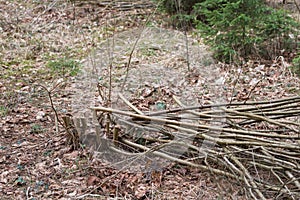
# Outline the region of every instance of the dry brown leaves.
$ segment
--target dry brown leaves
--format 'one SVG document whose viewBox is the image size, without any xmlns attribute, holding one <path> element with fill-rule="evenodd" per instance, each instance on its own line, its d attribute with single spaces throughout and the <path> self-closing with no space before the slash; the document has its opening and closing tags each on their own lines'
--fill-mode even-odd
<svg viewBox="0 0 300 200">
<path fill-rule="evenodd" d="M 206 173 L 179 166 L 171 166 L 163 171 L 155 172 L 148 174 L 138 174 L 115 170 L 105 163 L 98 163 L 85 148 L 72 152 L 65 144 L 65 135 L 64 131 L 55 132 L 55 120 L 46 95 L 42 90 L 34 87 L 33 83 L 42 83 L 49 86 L 57 76 L 50 73 L 45 65 L 48 60 L 59 57 L 73 57 L 80 59 L 86 56 L 90 50 L 105 38 L 116 32 L 139 26 L 145 21 L 146 14 L 154 10 L 148 9 L 122 11 L 95 5 L 88 2 L 73 5 L 70 1 L 0 1 L 0 42 L 1 46 L 0 57 L 0 186 L 0 196 L 4 199 L 72 199 L 79 197 L 86 199 L 92 199 L 101 196 L 106 198 L 149 199 L 213 199 L 233 196 L 239 199 L 243 199 L 243 193 L 239 188 L 224 179 L 217 180 Z M 243 74 L 237 79 L 238 69 L 234 67 L 223 66 L 221 75 L 226 79 L 227 98 L 234 101 L 249 99 L 275 98 L 287 96 L 292 93 L 299 93 L 299 80 L 290 74 L 289 69 L 278 59 L 274 64 L 268 66 L 257 63 L 248 64 L 242 68 Z M 68 97 L 69 91 L 55 92 L 54 104 L 68 110 Z M 159 22 L 161 16 L 157 16 Z"/>
</svg>

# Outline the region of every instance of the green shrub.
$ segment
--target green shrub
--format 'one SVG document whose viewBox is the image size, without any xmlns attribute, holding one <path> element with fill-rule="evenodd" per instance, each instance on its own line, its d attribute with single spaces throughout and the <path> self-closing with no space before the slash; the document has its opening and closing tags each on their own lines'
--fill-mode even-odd
<svg viewBox="0 0 300 200">
<path fill-rule="evenodd" d="M 196 19 L 196 26 L 204 38 L 207 44 L 211 45 L 215 53 L 216 58 L 222 61 L 228 62 L 255 55 L 261 57 L 269 58 L 279 53 L 274 51 L 273 45 L 275 44 L 280 47 L 275 49 L 278 51 L 287 47 L 293 48 L 292 46 L 297 44 L 290 37 L 294 32 L 298 30 L 299 26 L 296 21 L 289 17 L 285 11 L 280 10 L 276 10 L 265 5 L 264 1 L 260 0 L 208 0 L 198 3 L 194 6 L 194 14 Z"/>
</svg>

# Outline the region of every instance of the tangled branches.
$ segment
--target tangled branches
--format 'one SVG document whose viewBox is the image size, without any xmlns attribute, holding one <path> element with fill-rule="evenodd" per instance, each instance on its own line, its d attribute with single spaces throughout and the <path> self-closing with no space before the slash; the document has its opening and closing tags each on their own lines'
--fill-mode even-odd
<svg viewBox="0 0 300 200">
<path fill-rule="evenodd" d="M 137 127 L 143 127 L 148 130 L 147 134 L 140 135 L 138 139 L 121 127 L 120 133 L 116 135 L 116 131 L 110 131 L 110 127 L 105 129 L 114 135 L 113 139 L 118 149 L 118 153 L 133 153 L 126 148 L 122 148 L 124 145 L 141 153 L 150 152 L 155 155 L 172 161 L 206 170 L 218 175 L 225 176 L 235 179 L 242 184 L 252 199 L 265 199 L 269 197 L 298 199 L 300 192 L 300 125 L 299 121 L 300 105 L 300 97 L 289 98 L 271 101 L 223 104 L 211 104 L 188 107 L 184 106 L 175 96 L 174 99 L 180 107 L 175 109 L 164 110 L 156 112 L 143 113 L 122 97 L 123 101 L 136 113 L 102 107 L 96 107 L 90 108 L 98 113 L 109 113 L 128 126 Z M 163 147 L 175 145 L 187 146 L 188 151 L 181 155 L 164 151 Z M 203 143 L 209 144 L 204 148 Z"/>
</svg>

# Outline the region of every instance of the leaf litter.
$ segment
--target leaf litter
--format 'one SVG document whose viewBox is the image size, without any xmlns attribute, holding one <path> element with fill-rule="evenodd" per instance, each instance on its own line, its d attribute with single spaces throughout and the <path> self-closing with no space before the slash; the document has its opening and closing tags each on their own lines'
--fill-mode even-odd
<svg viewBox="0 0 300 200">
<path fill-rule="evenodd" d="M 87 2 L 83 5 L 73 5 L 60 1 L 47 2 L 25 1 L 1 1 L 1 35 L 0 42 L 3 47 L 0 53 L 1 59 L 0 105 L 8 109 L 8 112 L 1 116 L 0 127 L 0 192 L 2 197 L 6 199 L 71 199 L 77 197 L 91 199 L 98 196 L 138 199 L 153 197 L 163 199 L 177 198 L 184 199 L 211 199 L 223 196 L 228 197 L 232 195 L 241 199 L 244 194 L 237 186 L 228 183 L 227 179 L 217 179 L 208 173 L 182 166 L 173 165 L 157 173 L 134 173 L 113 169 L 110 165 L 93 158 L 86 148 L 71 152 L 65 144 L 64 132 L 55 132 L 55 120 L 46 95 L 41 90 L 33 91 L 33 82 L 40 82 L 50 85 L 58 75 L 50 75 L 45 67 L 48 58 L 63 56 L 74 56 L 81 60 L 96 46 L 100 45 L 104 38 L 116 31 L 123 31 L 129 28 L 138 26 L 138 19 L 141 23 L 146 19 L 130 11 L 108 10 L 101 6 L 94 8 Z M 170 55 L 167 49 L 163 46 L 146 44 L 137 51 L 132 61 L 131 72 L 140 73 L 140 79 L 137 83 L 135 77 L 129 77 L 128 88 L 132 85 L 140 90 L 133 91 L 126 90 L 128 99 L 132 98 L 136 105 L 144 105 L 140 110 L 159 109 L 151 106 L 159 100 L 169 106 L 174 102 L 161 98 L 174 93 L 181 93 L 186 101 L 199 102 L 216 98 L 223 94 L 227 101 L 273 99 L 299 94 L 299 79 L 288 70 L 288 64 L 278 59 L 271 64 L 258 63 L 254 60 L 240 67 L 217 64 L 214 73 L 219 75 L 218 83 L 226 82 L 220 93 L 203 90 L 208 82 L 216 82 L 207 78 L 203 73 L 211 71 L 199 71 L 186 72 L 187 66 L 186 54 L 182 52 L 185 48 L 185 42 L 180 42 L 178 48 L 182 48 L 179 55 Z M 71 98 L 63 100 L 62 96 L 70 93 L 69 86 L 58 90 L 54 101 L 57 107 L 70 107 Z M 119 61 L 115 65 L 121 67 L 117 73 L 121 74 L 128 57 L 128 50 L 122 55 L 114 55 Z M 37 124 L 45 130 L 37 133 L 32 132 L 32 124 Z M 202 52 L 195 52 L 193 49 L 190 60 L 197 59 Z M 139 66 L 150 66 L 152 70 L 140 71 Z M 145 83 L 142 76 L 145 72 L 150 81 Z M 210 59 L 203 59 L 200 63 L 212 64 Z M 192 87 L 199 87 L 200 95 L 195 93 Z M 30 67 L 29 71 L 23 71 L 28 64 L 24 60 L 29 62 Z M 67 81 L 74 82 L 73 77 L 66 77 Z M 135 100 L 132 94 L 140 93 Z M 14 82 L 22 79 L 19 86 Z M 110 13 L 114 13 L 117 18 L 112 18 Z M 138 88 L 143 81 L 144 88 Z M 146 99 L 151 96 L 155 96 L 153 100 Z M 240 69 L 243 73 L 237 78 Z M 144 14 L 152 10 L 139 12 Z M 263 72 L 267 76 L 262 80 Z M 256 87 L 249 89 L 249 84 Z M 229 187 L 222 189 L 222 184 Z M 151 77 L 152 73 L 159 77 Z M 122 82 L 124 78 L 116 81 Z M 172 83 L 176 85 L 167 85 Z"/>
</svg>

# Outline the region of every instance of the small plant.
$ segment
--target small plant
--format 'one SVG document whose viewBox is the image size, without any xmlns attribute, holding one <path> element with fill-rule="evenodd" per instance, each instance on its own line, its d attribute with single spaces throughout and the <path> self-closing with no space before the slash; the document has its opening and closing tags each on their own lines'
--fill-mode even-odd
<svg viewBox="0 0 300 200">
<path fill-rule="evenodd" d="M 147 56 L 148 57 L 153 56 L 157 56 L 157 50 L 153 48 L 141 48 L 140 50 L 141 54 Z"/>
<path fill-rule="evenodd" d="M 44 152 L 43 151 L 43 156 L 47 157 L 51 155 L 53 153 L 52 150 L 48 150 Z"/>
<path fill-rule="evenodd" d="M 60 59 L 53 61 L 49 61 L 47 64 L 47 65 L 53 72 L 57 72 L 63 75 L 64 76 L 68 75 L 73 76 L 77 75 L 80 71 L 80 66 L 81 66 L 79 62 L 72 59 L 60 58 L 62 59 Z"/>
<path fill-rule="evenodd" d="M 0 146 L 0 150 L 4 150 L 8 147 L 5 146 Z"/>
<path fill-rule="evenodd" d="M 17 180 L 14 182 L 19 186 L 24 185 L 26 182 L 22 176 L 18 176 Z"/>
<path fill-rule="evenodd" d="M 298 55 L 298 56 L 294 58 L 292 62 L 293 62 L 292 70 L 300 77 L 300 55 Z"/>
<path fill-rule="evenodd" d="M 0 117 L 5 117 L 6 116 L 8 112 L 8 108 L 4 106 L 0 106 Z"/>
<path fill-rule="evenodd" d="M 30 132 L 34 134 L 40 133 L 43 132 L 43 128 L 38 124 L 33 124 L 31 127 L 31 131 Z"/>
</svg>

